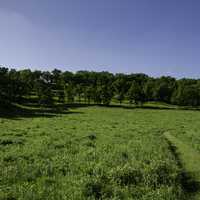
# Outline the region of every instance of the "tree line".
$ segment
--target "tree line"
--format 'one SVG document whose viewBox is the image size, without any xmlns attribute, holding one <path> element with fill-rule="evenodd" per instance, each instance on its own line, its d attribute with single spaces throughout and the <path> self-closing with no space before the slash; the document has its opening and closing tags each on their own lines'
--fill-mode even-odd
<svg viewBox="0 0 200 200">
<path fill-rule="evenodd" d="M 148 101 L 159 101 L 182 106 L 200 106 L 200 79 L 180 79 L 178 80 L 169 76 L 163 76 L 158 78 L 154 78 L 142 73 L 132 74 L 121 74 L 123 73 L 114 74 L 107 72 L 80 71 L 73 73 L 68 71 L 62 72 L 61 70 L 55 69 L 52 71 L 32 71 L 29 69 L 21 70 L 9 69 L 4 67 L 0 67 L 0 106 L 8 105 L 15 102 L 20 103 L 25 98 L 30 98 L 32 97 L 37 98 L 38 103 L 42 105 L 52 105 L 56 102 L 65 103 L 83 102 L 88 104 L 92 103 L 108 105 L 113 101 L 116 101 L 120 103 L 126 102 L 132 104 L 142 104 Z"/>
</svg>

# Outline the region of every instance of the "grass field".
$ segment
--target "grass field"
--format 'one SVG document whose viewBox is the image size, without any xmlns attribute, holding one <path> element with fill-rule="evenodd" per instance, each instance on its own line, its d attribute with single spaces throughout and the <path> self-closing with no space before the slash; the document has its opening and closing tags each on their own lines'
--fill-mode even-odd
<svg viewBox="0 0 200 200">
<path fill-rule="evenodd" d="M 195 194 L 198 192 L 198 185 L 195 181 L 196 177 L 190 177 L 186 176 L 188 167 L 184 165 L 185 159 L 198 160 L 199 156 L 192 156 L 199 154 L 200 148 L 200 111 L 165 109 L 137 109 L 97 107 L 76 108 L 71 109 L 61 114 L 53 112 L 44 114 L 36 114 L 23 117 L 18 116 L 14 117 L 0 118 L 0 199 L 34 199 L 41 200 L 45 199 L 52 200 L 60 199 L 73 200 L 116 199 L 157 200 L 189 199 L 196 198 Z M 171 138 L 174 148 L 169 144 L 169 140 L 166 137 L 166 132 L 170 132 Z M 197 165 L 193 165 L 189 171 L 198 171 Z M 182 156 L 178 156 L 176 147 Z M 186 151 L 191 155 L 184 156 Z M 181 141 L 181 145 L 176 141 Z"/>
</svg>

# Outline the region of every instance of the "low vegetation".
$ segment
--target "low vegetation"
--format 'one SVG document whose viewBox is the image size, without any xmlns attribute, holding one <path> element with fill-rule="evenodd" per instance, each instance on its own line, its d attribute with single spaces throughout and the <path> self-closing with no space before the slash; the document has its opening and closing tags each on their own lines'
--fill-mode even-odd
<svg viewBox="0 0 200 200">
<path fill-rule="evenodd" d="M 193 199 L 200 199 L 200 194 L 199 190 L 200 186 L 200 168 L 199 170 L 200 162 L 200 157 L 199 152 L 196 151 L 188 145 L 184 143 L 179 139 L 178 139 L 170 134 L 170 132 L 169 132 L 164 133 L 164 134 L 169 143 L 172 152 L 176 157 L 178 164 L 182 170 L 182 175 L 183 181 L 182 179 L 183 186 L 187 192 L 192 193 L 193 193 Z"/>
<path fill-rule="evenodd" d="M 197 139 L 199 135 L 199 126 L 200 113 L 197 111 L 193 111 L 169 109 L 138 109 L 99 107 L 93 106 L 81 108 L 75 107 L 67 110 L 63 108 L 60 113 L 50 109 L 43 108 L 41 116 L 40 108 L 33 108 L 27 115 L 19 115 L 4 117 L 0 117 L 0 199 L 53 199 L 74 199 L 78 200 L 111 199 L 126 199 L 147 200 L 152 199 L 161 200 L 192 199 L 198 191 L 198 187 L 194 192 L 190 190 L 187 176 L 183 176 L 187 170 L 180 162 L 182 162 L 177 155 L 172 149 L 164 133 L 169 132 L 181 140 L 185 145 L 186 140 L 188 146 L 198 152 L 200 147 L 200 142 L 192 140 L 193 134 Z M 190 131 L 190 136 L 184 133 Z M 193 125 L 190 121 L 194 121 Z"/>
</svg>

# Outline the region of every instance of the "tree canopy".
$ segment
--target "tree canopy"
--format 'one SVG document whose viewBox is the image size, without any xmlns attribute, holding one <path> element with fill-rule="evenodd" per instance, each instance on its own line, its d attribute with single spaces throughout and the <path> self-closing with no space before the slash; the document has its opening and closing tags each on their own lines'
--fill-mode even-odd
<svg viewBox="0 0 200 200">
<path fill-rule="evenodd" d="M 158 78 L 150 77 L 145 74 L 113 74 L 109 72 L 77 71 L 79 72 L 73 73 L 68 71 L 62 72 L 61 70 L 55 69 L 52 71 L 32 71 L 29 69 L 21 70 L 9 69 L 4 67 L 0 67 L 0 105 L 3 106 L 15 102 L 21 102 L 23 98 L 31 96 L 36 96 L 39 104 L 44 105 L 42 104 L 52 105 L 55 101 L 72 103 L 77 102 L 92 103 L 109 105 L 113 99 L 121 104 L 124 101 L 137 104 L 147 101 L 160 101 L 177 105 L 192 106 L 200 106 L 200 79 L 186 79 L 186 78 L 178 80 L 169 76 L 165 76 Z"/>
</svg>

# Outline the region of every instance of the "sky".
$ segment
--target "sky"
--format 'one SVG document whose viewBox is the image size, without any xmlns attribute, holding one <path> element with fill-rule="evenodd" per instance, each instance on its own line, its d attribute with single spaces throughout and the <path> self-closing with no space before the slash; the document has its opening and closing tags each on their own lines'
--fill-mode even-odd
<svg viewBox="0 0 200 200">
<path fill-rule="evenodd" d="M 180 78 L 183 77 L 200 78 L 200 0 L 0 0 L 0 65 L 20 69 L 29 68 L 43 70 L 51 70 L 57 68 L 66 71 L 76 71 L 80 70 L 99 71 L 109 71 L 115 73 L 145 73 L 151 76 L 155 76 L 168 75 Z"/>
</svg>

